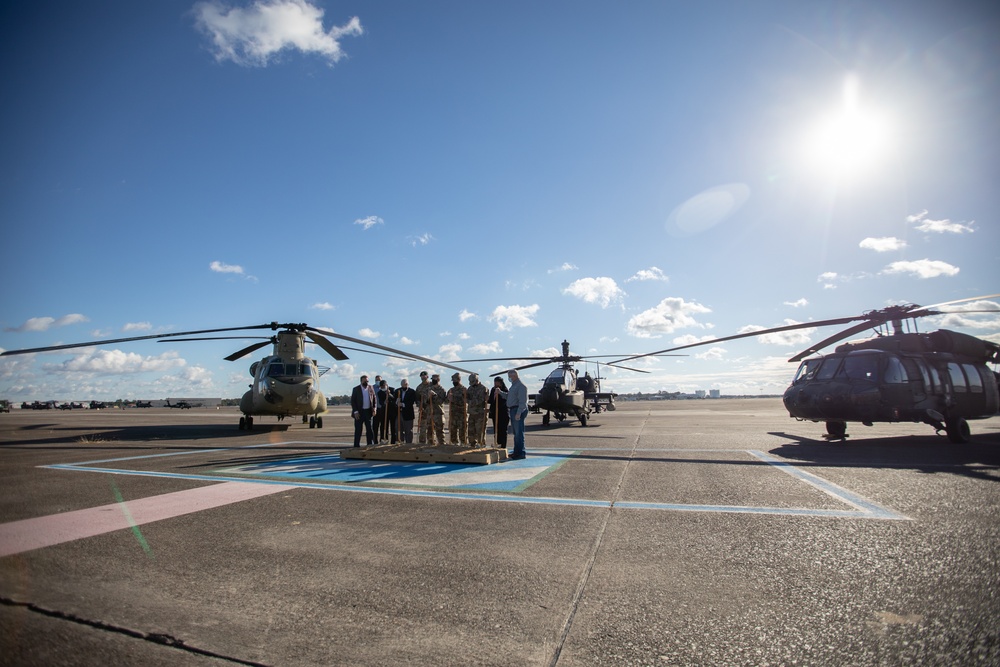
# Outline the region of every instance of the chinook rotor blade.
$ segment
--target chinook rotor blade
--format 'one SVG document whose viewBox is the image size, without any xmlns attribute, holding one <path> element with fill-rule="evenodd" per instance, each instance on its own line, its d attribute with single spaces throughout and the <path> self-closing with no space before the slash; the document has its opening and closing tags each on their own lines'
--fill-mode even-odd
<svg viewBox="0 0 1000 667">
<path fill-rule="evenodd" d="M 372 342 L 333 332 L 312 327 L 305 327 L 305 329 L 321 334 L 321 335 L 349 341 L 358 344 L 373 347 L 397 355 L 407 358 L 420 361 L 431 364 L 448 368 L 465 373 L 472 373 L 472 371 L 440 361 L 424 357 Z"/>
<path fill-rule="evenodd" d="M 264 341 L 252 344 L 244 348 L 223 358 L 228 361 L 235 361 L 251 353 L 272 343 L 270 339 Z"/>
<path fill-rule="evenodd" d="M 275 323 L 271 324 L 201 330 L 161 334 L 156 334 L 133 337 L 76 343 L 25 349 L 4 351 L 0 356 L 5 356 L 53 351 L 87 347 L 110 345 L 129 342 L 205 334 L 268 328 L 272 328 Z"/>
<path fill-rule="evenodd" d="M 344 352 L 325 337 L 319 334 L 307 329 L 304 334 L 314 343 L 320 347 L 335 360 L 340 361 L 348 360 L 348 357 Z"/>
</svg>

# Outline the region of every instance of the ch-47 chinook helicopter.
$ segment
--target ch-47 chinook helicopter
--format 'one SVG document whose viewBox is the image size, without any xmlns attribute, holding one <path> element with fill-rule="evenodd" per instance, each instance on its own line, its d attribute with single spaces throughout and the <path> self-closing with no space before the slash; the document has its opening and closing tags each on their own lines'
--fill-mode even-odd
<svg viewBox="0 0 1000 667">
<path fill-rule="evenodd" d="M 554 363 L 560 364 L 545 379 L 539 393 L 528 395 L 532 405 L 531 410 L 536 413 L 546 412 L 542 418 L 543 425 L 549 425 L 551 414 L 561 421 L 572 415 L 585 427 L 591 414 L 605 411 L 613 411 L 617 408 L 614 403 L 615 393 L 601 391 L 599 376 L 592 376 L 586 371 L 582 377 L 573 366 L 573 362 L 604 357 L 614 357 L 622 355 L 569 355 L 569 341 L 563 340 L 562 345 L 562 354 L 554 356 L 529 356 L 468 360 L 461 363 L 493 361 L 508 361 L 538 359 L 539 361 L 494 373 L 490 377 L 504 374 L 511 370 L 519 371 L 523 369 Z M 639 372 L 650 372 L 639 369 L 615 366 L 627 370 Z"/>
<path fill-rule="evenodd" d="M 995 294 L 927 306 L 898 305 L 868 312 L 858 316 L 795 324 L 740 334 L 662 350 L 668 352 L 703 345 L 791 330 L 861 322 L 818 343 L 791 358 L 789 362 L 801 362 L 791 384 L 784 393 L 783 402 L 791 417 L 805 421 L 826 422 L 826 440 L 844 440 L 847 436 L 847 422 L 857 422 L 870 426 L 876 422 L 902 422 L 925 423 L 946 434 L 952 443 L 966 443 L 971 438 L 968 420 L 989 418 L 1000 413 L 1000 375 L 987 365 L 1000 363 L 1000 345 L 966 334 L 945 329 L 922 334 L 916 330 L 916 318 L 947 314 L 937 308 L 969 301 L 983 300 L 1000 296 Z M 832 354 L 806 358 L 826 347 L 867 329 L 876 329 L 876 337 L 840 344 Z M 950 312 L 1000 312 L 997 307 L 985 310 L 966 310 Z M 648 355 L 637 355 L 617 361 L 626 361 Z"/>
<path fill-rule="evenodd" d="M 215 340 L 235 338 L 247 338 L 249 336 L 203 337 L 206 334 L 267 329 L 278 332 L 225 357 L 229 361 L 235 361 L 269 344 L 273 345 L 272 353 L 250 365 L 250 371 L 253 381 L 241 399 L 239 429 L 252 429 L 255 416 L 270 415 L 280 418 L 302 415 L 303 424 L 308 420 L 310 428 L 323 428 L 322 416 L 327 410 L 326 398 L 319 388 L 319 378 L 326 369 L 317 365 L 315 360 L 305 355 L 306 339 L 320 347 L 336 360 L 342 361 L 348 358 L 341 348 L 416 360 L 465 372 L 462 368 L 364 340 L 301 324 L 280 324 L 273 322 L 267 324 L 151 335 L 29 349 L 5 351 L 0 356 L 22 354 L 114 344 L 144 340 L 155 340 L 159 342 Z M 384 352 L 335 345 L 330 341 L 331 337 L 375 348 Z M 182 336 L 200 336 L 196 338 L 179 338 Z"/>
</svg>

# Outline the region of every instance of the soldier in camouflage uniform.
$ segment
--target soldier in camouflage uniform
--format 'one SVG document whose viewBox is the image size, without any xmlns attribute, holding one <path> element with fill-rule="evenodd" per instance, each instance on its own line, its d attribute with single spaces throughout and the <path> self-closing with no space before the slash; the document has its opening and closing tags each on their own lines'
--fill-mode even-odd
<svg viewBox="0 0 1000 667">
<path fill-rule="evenodd" d="M 427 444 L 429 431 L 431 436 L 431 442 L 433 445 L 433 432 L 431 428 L 432 422 L 432 401 L 430 397 L 430 383 L 427 371 L 421 371 L 420 376 L 421 381 L 415 390 L 417 397 L 417 405 L 419 408 L 418 441 L 421 444 Z"/>
<path fill-rule="evenodd" d="M 456 372 L 452 376 L 453 387 L 447 391 L 446 395 L 449 408 L 449 422 L 450 444 L 455 445 L 459 444 L 466 445 L 466 412 L 467 390 L 461 383 L 460 374 Z"/>
<path fill-rule="evenodd" d="M 470 384 L 466 392 L 468 411 L 468 442 L 473 447 L 485 447 L 485 431 L 487 404 L 489 391 L 479 380 L 478 374 L 472 373 L 469 377 Z"/>
<path fill-rule="evenodd" d="M 440 376 L 434 373 L 431 378 L 431 382 L 428 389 L 428 396 L 430 400 L 433 418 L 433 431 L 430 444 L 435 444 L 434 440 L 436 435 L 436 444 L 439 446 L 445 444 L 444 437 L 443 407 L 446 400 L 446 394 L 444 389 L 440 384 Z"/>
</svg>

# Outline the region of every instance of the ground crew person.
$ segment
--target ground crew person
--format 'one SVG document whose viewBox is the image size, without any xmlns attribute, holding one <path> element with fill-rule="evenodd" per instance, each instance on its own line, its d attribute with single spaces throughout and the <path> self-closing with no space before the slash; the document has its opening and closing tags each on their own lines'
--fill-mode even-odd
<svg viewBox="0 0 1000 667">
<path fill-rule="evenodd" d="M 461 383 L 460 373 L 456 372 L 452 376 L 453 387 L 448 390 L 446 396 L 449 409 L 449 422 L 450 444 L 455 445 L 459 444 L 466 445 L 467 401 L 467 389 Z"/>
<path fill-rule="evenodd" d="M 429 396 L 432 418 L 432 433 L 430 439 L 430 444 L 435 444 L 435 435 L 437 446 L 445 444 L 444 437 L 443 408 L 446 401 L 446 394 L 444 389 L 440 384 L 440 376 L 437 374 L 433 374 L 427 391 Z"/>
<path fill-rule="evenodd" d="M 473 447 L 485 447 L 485 436 L 487 405 L 489 394 L 488 389 L 479 380 L 478 374 L 472 373 L 469 377 L 470 384 L 467 390 L 468 434 L 468 444 Z"/>
<path fill-rule="evenodd" d="M 431 442 L 433 445 L 432 416 L 432 402 L 430 396 L 430 383 L 427 371 L 421 371 L 420 376 L 421 381 L 415 390 L 417 398 L 417 405 L 419 409 L 418 442 L 421 444 L 428 444 L 428 436 L 430 432 Z"/>
</svg>

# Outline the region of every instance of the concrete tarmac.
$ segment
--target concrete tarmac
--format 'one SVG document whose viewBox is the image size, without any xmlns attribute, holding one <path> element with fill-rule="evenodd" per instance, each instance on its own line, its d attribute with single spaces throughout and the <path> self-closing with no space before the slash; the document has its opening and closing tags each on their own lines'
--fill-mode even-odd
<svg viewBox="0 0 1000 667">
<path fill-rule="evenodd" d="M 593 416 L 587 428 L 570 421 L 543 427 L 538 415 L 528 415 L 527 459 L 489 466 L 436 465 L 341 461 L 337 453 L 353 443 L 353 424 L 345 408 L 333 408 L 321 430 L 290 420 L 257 417 L 254 431 L 238 431 L 235 409 L 15 411 L 0 416 L 0 660 L 2 665 L 738 665 L 1000 665 L 1000 417 L 971 422 L 974 442 L 956 446 L 924 424 L 849 425 L 847 442 L 825 443 L 823 425 L 789 419 L 777 398 L 620 403 L 617 411 Z"/>
</svg>

